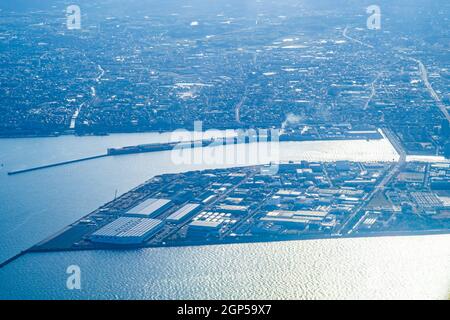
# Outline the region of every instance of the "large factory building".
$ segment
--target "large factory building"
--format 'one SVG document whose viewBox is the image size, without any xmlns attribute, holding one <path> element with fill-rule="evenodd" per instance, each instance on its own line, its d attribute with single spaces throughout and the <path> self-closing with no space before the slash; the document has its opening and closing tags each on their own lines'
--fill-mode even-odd
<svg viewBox="0 0 450 320">
<path fill-rule="evenodd" d="M 139 244 L 144 242 L 161 229 L 164 223 L 160 220 L 147 218 L 120 217 L 92 234 L 90 238 L 93 242 L 117 244 Z"/>
<path fill-rule="evenodd" d="M 140 217 L 153 218 L 168 209 L 172 204 L 171 200 L 151 198 L 144 201 L 138 205 L 129 210 L 124 214 L 127 216 L 136 217 Z"/>
</svg>

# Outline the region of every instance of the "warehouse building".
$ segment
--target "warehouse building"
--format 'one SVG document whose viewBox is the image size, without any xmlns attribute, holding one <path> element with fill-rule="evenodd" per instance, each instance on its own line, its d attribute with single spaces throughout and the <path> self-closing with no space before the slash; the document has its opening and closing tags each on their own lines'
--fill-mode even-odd
<svg viewBox="0 0 450 320">
<path fill-rule="evenodd" d="M 189 203 L 184 206 L 169 216 L 167 217 L 167 221 L 174 223 L 180 223 L 185 220 L 189 217 L 196 213 L 200 209 L 200 205 L 199 204 Z"/>
<path fill-rule="evenodd" d="M 300 210 L 294 211 L 280 210 L 276 210 L 267 213 L 265 217 L 261 218 L 261 221 L 282 224 L 297 225 L 318 224 L 322 223 L 327 216 L 329 212 L 328 211 L 310 210 Z"/>
<path fill-rule="evenodd" d="M 220 230 L 223 225 L 223 221 L 219 220 L 215 221 L 198 220 L 191 222 L 189 225 L 189 234 L 193 236 L 197 234 L 203 234 L 207 233 L 212 234 L 217 234 L 221 231 Z"/>
<path fill-rule="evenodd" d="M 129 210 L 124 214 L 127 216 L 136 217 L 140 217 L 153 218 L 160 214 L 170 207 L 172 204 L 171 200 L 163 199 L 150 198 Z"/>
<path fill-rule="evenodd" d="M 227 213 L 240 214 L 245 214 L 247 213 L 249 208 L 248 206 L 238 205 L 233 205 L 221 204 L 217 206 L 217 210 L 223 212 Z"/>
<path fill-rule="evenodd" d="M 161 220 L 146 218 L 121 217 L 103 227 L 91 235 L 90 240 L 94 242 L 126 245 L 143 243 L 147 240 L 162 228 L 163 224 Z"/>
</svg>

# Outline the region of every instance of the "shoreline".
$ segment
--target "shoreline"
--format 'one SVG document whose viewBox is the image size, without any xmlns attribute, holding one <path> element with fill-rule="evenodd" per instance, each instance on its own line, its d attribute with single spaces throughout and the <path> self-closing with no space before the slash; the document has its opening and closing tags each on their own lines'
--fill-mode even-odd
<svg viewBox="0 0 450 320">
<path fill-rule="evenodd" d="M 369 238 L 402 237 L 438 236 L 439 235 L 450 235 L 450 230 L 418 230 L 416 231 L 390 231 L 382 232 L 364 233 L 349 235 L 335 236 L 331 235 L 327 236 L 321 235 L 312 235 L 301 237 L 295 236 L 287 237 L 284 239 L 279 238 L 271 239 L 238 239 L 235 241 L 222 241 L 203 243 L 196 242 L 179 244 L 157 245 L 123 246 L 124 247 L 111 246 L 76 248 L 46 249 L 39 249 L 35 248 L 37 244 L 25 250 L 24 250 L 0 263 L 0 270 L 19 258 L 27 254 L 74 252 L 107 251 L 131 251 L 143 249 L 172 248 L 197 247 L 210 246 L 231 245 L 261 243 L 275 243 L 301 241 L 322 240 L 329 240 Z"/>
<path fill-rule="evenodd" d="M 36 254 L 74 252 L 110 251 L 132 251 L 144 249 L 171 248 L 199 247 L 229 245 L 249 244 L 274 243 L 302 241 L 323 240 L 356 239 L 380 238 L 393 237 L 416 237 L 427 236 L 450 235 L 450 230 L 444 230 L 440 229 L 437 230 L 396 231 L 372 232 L 338 236 L 311 235 L 302 237 L 296 236 L 289 236 L 283 239 L 282 237 L 271 239 L 241 239 L 222 241 L 213 241 L 204 243 L 192 242 L 187 242 L 178 244 L 158 245 L 118 246 L 112 246 L 104 245 L 97 247 L 71 248 L 51 249 L 38 249 L 35 245 L 7 259 L 0 263 L 0 270 L 19 258 L 27 254 Z"/>
<path fill-rule="evenodd" d="M 268 243 L 276 243 L 298 241 L 323 240 L 355 239 L 358 238 L 373 238 L 396 237 L 420 236 L 445 235 L 450 235 L 450 229 L 438 229 L 434 230 L 414 230 L 375 232 L 368 232 L 355 234 L 335 235 L 314 234 L 298 236 L 299 235 L 272 237 L 274 238 L 257 238 L 253 239 L 247 238 L 240 238 L 216 241 L 208 241 L 202 243 L 198 241 L 189 241 L 181 243 L 174 243 L 162 245 L 151 245 L 147 244 L 137 245 L 122 245 L 96 244 L 97 247 L 71 248 L 40 249 L 34 246 L 24 251 L 26 253 L 41 253 L 81 251 L 114 250 L 126 251 L 130 250 L 156 248 L 175 248 L 192 247 L 215 246 L 237 244 Z"/>
<path fill-rule="evenodd" d="M 265 243 L 289 241 L 317 240 L 328 239 L 359 238 L 378 237 L 401 236 L 431 235 L 442 234 L 450 234 L 450 229 L 424 230 L 383 231 L 373 232 L 366 232 L 354 234 L 305 234 L 273 236 L 267 236 L 260 238 L 252 238 L 243 236 L 231 238 L 225 240 L 221 239 L 210 239 L 207 241 L 192 240 L 181 243 L 172 243 L 150 244 L 144 243 L 131 246 L 122 246 L 103 244 L 97 244 L 93 243 L 83 247 L 71 247 L 59 248 L 56 246 L 52 248 L 43 248 L 39 245 L 44 243 L 62 233 L 66 230 L 71 228 L 72 223 L 56 234 L 52 235 L 48 238 L 35 244 L 29 248 L 20 252 L 16 255 L 0 263 L 0 269 L 26 253 L 49 252 L 87 251 L 98 250 L 134 250 L 144 248 L 182 247 L 191 246 L 225 245 L 230 244 L 257 243 Z M 395 149 L 396 144 L 392 142 L 389 135 L 382 134 L 380 138 L 371 140 L 380 140 L 385 139 L 391 142 Z M 360 139 L 335 139 L 326 138 L 324 139 L 315 139 L 311 141 L 326 140 L 362 140 Z M 87 218 L 92 212 L 85 216 Z M 382 129 L 379 130 L 383 133 Z"/>
<path fill-rule="evenodd" d="M 116 135 L 117 134 L 134 134 L 155 133 L 162 134 L 166 133 L 170 133 L 176 130 L 181 130 L 194 131 L 194 128 L 176 127 L 171 128 L 163 129 L 156 130 L 158 129 L 135 130 L 127 131 L 104 131 L 94 132 L 82 134 L 77 134 L 76 132 L 68 130 L 69 131 L 55 132 L 51 133 L 21 134 L 6 135 L 0 134 L 0 140 L 3 139 L 40 138 L 55 138 L 63 136 L 88 137 L 96 136 L 96 137 Z M 209 127 L 204 128 L 203 132 L 207 130 L 217 130 L 219 131 L 245 129 L 243 130 L 253 129 L 250 126 L 246 127 L 238 126 L 234 127 L 232 126 L 220 128 L 218 126 L 209 128 Z"/>
</svg>

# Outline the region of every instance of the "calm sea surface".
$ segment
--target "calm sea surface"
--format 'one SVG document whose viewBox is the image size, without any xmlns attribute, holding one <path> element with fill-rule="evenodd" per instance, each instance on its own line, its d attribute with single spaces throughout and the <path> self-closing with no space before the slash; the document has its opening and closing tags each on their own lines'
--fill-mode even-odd
<svg viewBox="0 0 450 320">
<path fill-rule="evenodd" d="M 307 241 L 180 248 L 147 249 L 130 251 L 103 251 L 37 254 L 27 254 L 0 270 L 0 298 L 130 298 L 134 299 L 177 298 L 372 298 L 447 298 L 450 282 L 450 235 L 437 236 Z M 0 140 L 0 260 L 4 260 L 53 234 L 113 198 L 115 193 L 121 194 L 159 174 L 266 162 L 267 158 L 253 159 L 249 162 L 185 164 L 173 165 L 172 153 L 166 152 L 112 157 L 14 176 L 7 176 L 8 171 L 104 153 L 106 148 L 145 143 L 170 141 L 170 134 L 145 133 L 112 135 L 107 137 L 71 137 Z M 359 161 L 391 161 L 398 157 L 387 140 L 373 141 L 338 141 L 282 143 L 278 155 L 270 160 L 315 160 L 330 161 L 344 159 Z M 82 290 L 74 292 L 66 289 L 66 267 L 73 264 L 80 265 L 82 272 Z M 239 155 L 248 152 L 247 146 L 240 146 L 235 150 Z"/>
</svg>

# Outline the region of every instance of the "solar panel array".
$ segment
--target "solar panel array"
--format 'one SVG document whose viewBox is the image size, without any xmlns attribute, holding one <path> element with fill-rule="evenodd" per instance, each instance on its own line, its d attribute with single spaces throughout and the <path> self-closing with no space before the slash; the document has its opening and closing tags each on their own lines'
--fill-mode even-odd
<svg viewBox="0 0 450 320">
<path fill-rule="evenodd" d="M 163 222 L 161 220 L 146 218 L 141 218 L 121 217 L 103 227 L 93 234 L 94 237 L 142 237 L 153 230 Z"/>
</svg>

